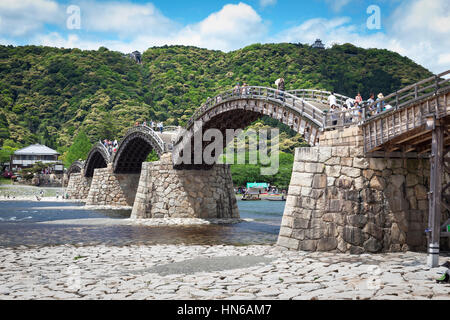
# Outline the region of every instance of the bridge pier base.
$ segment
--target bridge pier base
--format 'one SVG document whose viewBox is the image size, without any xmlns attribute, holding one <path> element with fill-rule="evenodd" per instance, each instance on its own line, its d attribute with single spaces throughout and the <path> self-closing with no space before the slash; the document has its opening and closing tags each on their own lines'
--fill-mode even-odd
<svg viewBox="0 0 450 320">
<path fill-rule="evenodd" d="M 424 232 L 428 222 L 428 191 L 430 166 L 428 159 L 403 159 L 365 158 L 363 147 L 353 141 L 353 146 L 321 146 L 296 149 L 293 172 L 278 241 L 278 245 L 296 250 L 315 251 L 334 251 L 352 253 L 375 252 L 391 252 L 411 250 L 426 250 L 427 240 Z"/>
<path fill-rule="evenodd" d="M 164 154 L 158 162 L 143 163 L 140 179 L 131 217 L 135 219 L 158 218 L 239 218 L 239 214 L 232 181 L 229 165 L 216 165 L 210 170 L 177 170 L 173 168 L 171 154 Z"/>
<path fill-rule="evenodd" d="M 89 192 L 91 186 L 92 178 L 88 178 L 84 176 L 84 171 L 81 171 L 81 173 L 72 173 L 70 176 L 66 191 L 69 199 L 78 200 L 82 200 L 87 199 Z"/>
<path fill-rule="evenodd" d="M 133 206 L 140 175 L 138 174 L 114 174 L 112 168 L 112 164 L 108 164 L 108 168 L 95 169 L 86 203 L 88 205 L 128 206 Z"/>
</svg>

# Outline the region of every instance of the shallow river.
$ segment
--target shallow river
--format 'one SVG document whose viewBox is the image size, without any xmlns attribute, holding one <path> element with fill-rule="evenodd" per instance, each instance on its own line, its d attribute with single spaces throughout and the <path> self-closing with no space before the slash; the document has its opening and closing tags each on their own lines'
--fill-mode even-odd
<svg viewBox="0 0 450 320">
<path fill-rule="evenodd" d="M 285 202 L 263 201 L 252 202 L 238 201 L 241 218 L 246 219 L 252 219 L 252 221 L 231 225 L 211 225 L 156 227 L 120 225 L 90 226 L 38 224 L 39 222 L 59 220 L 99 218 L 122 219 L 129 218 L 131 211 L 77 210 L 72 207 L 83 205 L 75 203 L 15 201 L 14 202 L 0 201 L 0 246 L 14 247 L 19 245 L 34 246 L 43 246 L 69 244 L 76 245 L 86 245 L 103 244 L 120 246 L 133 244 L 137 245 L 170 244 L 204 245 L 213 244 L 243 245 L 260 244 L 271 244 L 276 242 L 280 227 Z"/>
</svg>

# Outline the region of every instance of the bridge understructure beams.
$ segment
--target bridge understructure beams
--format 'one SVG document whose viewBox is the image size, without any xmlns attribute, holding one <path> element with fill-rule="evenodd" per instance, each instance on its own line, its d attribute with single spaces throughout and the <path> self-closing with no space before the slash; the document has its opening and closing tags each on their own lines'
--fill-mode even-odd
<svg viewBox="0 0 450 320">
<path fill-rule="evenodd" d="M 356 127 L 336 131 L 324 132 L 318 147 L 296 149 L 293 172 L 278 241 L 278 245 L 296 250 L 319 251 L 334 251 L 354 253 L 371 252 L 390 252 L 410 250 L 426 250 L 427 239 L 424 232 L 428 223 L 428 193 L 430 177 L 430 161 L 425 158 L 372 158 L 365 156 L 361 130 Z"/>
<path fill-rule="evenodd" d="M 226 165 L 215 165 L 209 170 L 198 170 L 174 169 L 171 153 L 165 153 L 158 162 L 143 163 L 139 185 L 131 216 L 135 219 L 158 218 L 222 218 L 226 219 L 233 218 L 239 218 L 239 214 L 232 181 L 230 167 Z"/>
<path fill-rule="evenodd" d="M 113 172 L 112 164 L 108 164 L 107 168 L 103 168 L 95 169 L 86 203 L 88 205 L 120 206 L 127 206 L 132 207 L 134 203 L 137 188 L 139 180 L 140 174 L 118 174 Z"/>
</svg>

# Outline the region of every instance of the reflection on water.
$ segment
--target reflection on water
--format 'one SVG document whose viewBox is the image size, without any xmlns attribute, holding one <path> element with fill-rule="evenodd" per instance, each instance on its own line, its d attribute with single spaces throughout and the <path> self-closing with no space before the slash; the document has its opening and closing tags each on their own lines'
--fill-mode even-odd
<svg viewBox="0 0 450 320">
<path fill-rule="evenodd" d="M 131 211 L 97 210 L 80 210 L 73 207 L 82 205 L 73 203 L 23 202 L 0 202 L 0 246 L 16 246 L 21 245 L 34 246 L 70 244 L 83 245 L 105 244 L 110 245 L 143 245 L 166 244 L 209 245 L 221 244 L 238 245 L 263 244 L 271 244 L 276 242 L 280 227 L 285 202 L 272 202 L 268 201 L 246 202 L 238 201 L 241 218 L 253 220 L 232 225 L 170 226 L 166 227 L 127 226 L 123 225 L 101 226 L 51 225 L 35 223 L 46 221 L 73 219 L 104 218 L 121 219 L 129 217 Z"/>
</svg>

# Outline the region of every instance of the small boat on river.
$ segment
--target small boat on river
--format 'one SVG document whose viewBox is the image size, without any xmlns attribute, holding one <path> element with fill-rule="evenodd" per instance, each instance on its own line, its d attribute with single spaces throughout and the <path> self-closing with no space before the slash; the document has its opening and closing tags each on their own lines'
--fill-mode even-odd
<svg viewBox="0 0 450 320">
<path fill-rule="evenodd" d="M 261 189 L 259 188 L 249 188 L 243 196 L 241 200 L 246 201 L 259 201 L 261 200 L 260 196 L 261 194 Z"/>
</svg>

